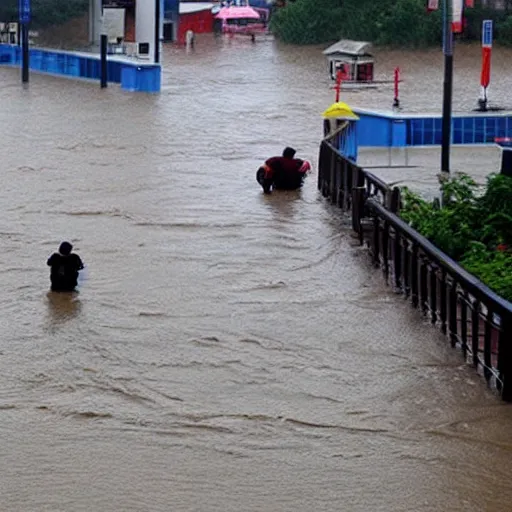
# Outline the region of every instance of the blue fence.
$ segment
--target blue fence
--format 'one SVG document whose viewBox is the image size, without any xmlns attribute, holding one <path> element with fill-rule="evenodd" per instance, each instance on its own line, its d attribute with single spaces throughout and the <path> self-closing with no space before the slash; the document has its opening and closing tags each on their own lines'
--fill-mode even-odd
<svg viewBox="0 0 512 512">
<path fill-rule="evenodd" d="M 364 110 L 353 109 L 360 118 L 357 129 L 357 145 L 365 147 L 394 147 L 440 145 L 442 134 L 442 120 L 441 116 L 398 115 L 372 112 Z M 475 113 L 474 115 L 458 116 L 452 116 L 452 144 L 493 144 L 496 138 L 512 137 L 512 113 L 504 114 L 500 113 L 492 114 L 485 114 Z"/>
<path fill-rule="evenodd" d="M 350 120 L 348 121 L 336 119 L 324 119 L 324 137 L 329 137 L 332 139 L 333 143 L 343 156 L 355 163 L 357 160 L 358 153 L 357 132 L 357 121 Z"/>
<path fill-rule="evenodd" d="M 99 56 L 34 48 L 30 50 L 30 69 L 34 71 L 85 79 L 100 80 L 101 72 L 101 62 Z M 142 92 L 160 92 L 161 69 L 160 65 L 107 59 L 108 82 L 120 84 L 123 89 Z M 22 54 L 20 46 L 0 44 L 0 64 L 15 66 L 21 65 Z"/>
</svg>

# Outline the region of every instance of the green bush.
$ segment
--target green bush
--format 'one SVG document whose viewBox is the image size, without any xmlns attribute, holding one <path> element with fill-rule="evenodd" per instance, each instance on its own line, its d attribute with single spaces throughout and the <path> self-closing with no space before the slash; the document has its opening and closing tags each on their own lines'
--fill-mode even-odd
<svg viewBox="0 0 512 512">
<path fill-rule="evenodd" d="M 403 189 L 403 197 L 404 207 L 401 212 L 401 217 L 419 232 L 443 251 L 456 259 L 461 258 L 469 248 L 473 235 L 473 231 L 478 213 L 476 193 L 477 185 L 469 176 L 460 175 L 453 179 L 442 181 L 441 188 L 444 206 L 440 209 L 435 202 L 428 202 L 406 188 Z"/>
<path fill-rule="evenodd" d="M 400 214 L 402 218 L 444 252 L 461 263 L 461 265 L 506 299 L 512 301 L 512 178 L 494 174 L 489 177 L 484 191 L 466 174 L 459 174 L 441 181 L 442 205 L 427 201 L 404 187 L 402 191 L 403 206 Z"/>
<path fill-rule="evenodd" d="M 470 249 L 461 261 L 461 265 L 468 271 L 477 277 L 499 295 L 512 302 L 512 254 L 510 251 L 490 250 L 484 244 L 477 242 L 473 242 Z"/>
</svg>

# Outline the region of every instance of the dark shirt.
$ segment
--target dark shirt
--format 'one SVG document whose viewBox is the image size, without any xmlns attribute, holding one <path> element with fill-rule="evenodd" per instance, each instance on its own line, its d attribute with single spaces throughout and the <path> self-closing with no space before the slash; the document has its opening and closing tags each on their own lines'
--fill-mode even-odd
<svg viewBox="0 0 512 512">
<path fill-rule="evenodd" d="M 57 291 L 72 291 L 77 285 L 78 274 L 79 270 L 84 269 L 83 264 L 79 256 L 73 253 L 67 256 L 62 255 L 59 253 L 55 253 L 48 259 L 47 263 L 51 268 L 51 273 L 50 277 L 52 290 Z"/>
</svg>

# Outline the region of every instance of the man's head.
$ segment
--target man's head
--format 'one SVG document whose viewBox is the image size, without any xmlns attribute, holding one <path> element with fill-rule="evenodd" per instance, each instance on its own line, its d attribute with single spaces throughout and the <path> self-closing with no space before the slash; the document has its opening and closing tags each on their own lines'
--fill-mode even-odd
<svg viewBox="0 0 512 512">
<path fill-rule="evenodd" d="M 295 155 L 296 151 L 292 148 L 290 147 L 286 147 L 283 151 L 283 152 L 282 156 L 285 158 L 289 158 L 293 159 Z"/>
<path fill-rule="evenodd" d="M 65 241 L 66 242 L 62 242 L 59 248 L 59 253 L 65 256 L 66 256 L 70 254 L 73 248 L 73 247 L 70 243 Z"/>
</svg>

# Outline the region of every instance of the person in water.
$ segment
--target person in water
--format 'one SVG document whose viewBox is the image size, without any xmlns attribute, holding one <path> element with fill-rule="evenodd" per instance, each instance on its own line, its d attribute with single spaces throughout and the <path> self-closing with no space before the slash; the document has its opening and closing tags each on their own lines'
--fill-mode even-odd
<svg viewBox="0 0 512 512">
<path fill-rule="evenodd" d="M 59 252 L 51 255 L 46 264 L 51 267 L 51 271 L 50 278 L 52 291 L 62 291 L 69 292 L 73 291 L 77 285 L 79 271 L 84 268 L 81 258 L 76 253 L 72 253 L 73 246 L 68 242 L 62 242 L 59 248 Z"/>
<path fill-rule="evenodd" d="M 301 187 L 305 176 L 310 167 L 309 163 L 300 159 L 294 158 L 296 151 L 290 147 L 286 147 L 281 156 L 272 157 L 266 160 L 264 165 L 258 169 L 257 176 L 257 180 L 263 188 L 265 193 L 270 193 L 272 188 L 278 189 L 291 190 L 297 189 Z"/>
</svg>

